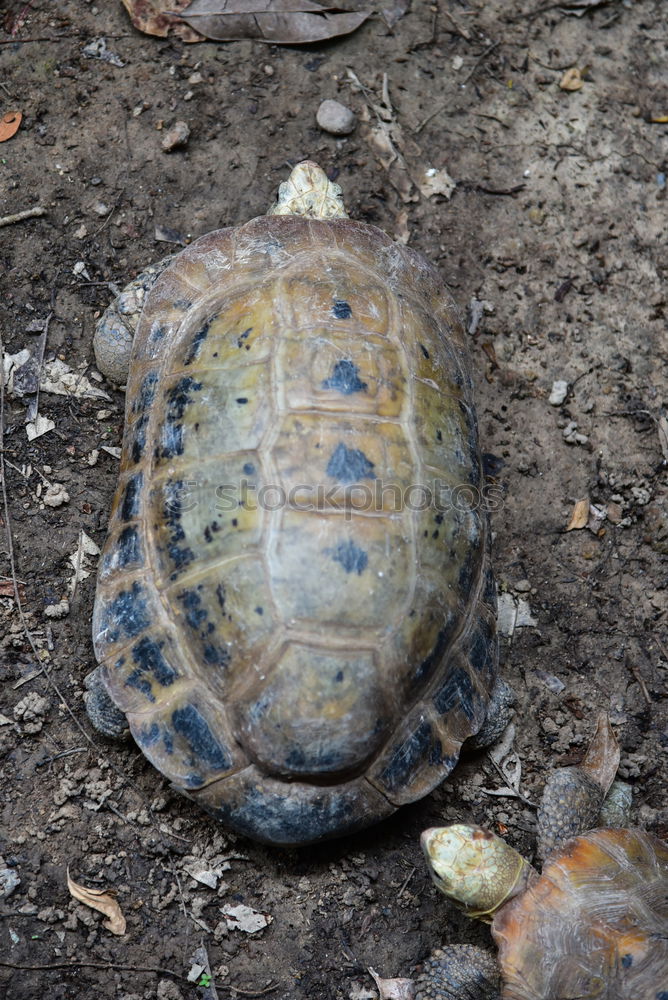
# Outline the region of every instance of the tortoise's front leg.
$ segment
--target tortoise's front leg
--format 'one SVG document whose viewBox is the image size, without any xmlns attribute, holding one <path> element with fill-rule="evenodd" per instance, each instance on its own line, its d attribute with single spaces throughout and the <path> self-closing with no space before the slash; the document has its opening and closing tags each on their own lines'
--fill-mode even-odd
<svg viewBox="0 0 668 1000">
<path fill-rule="evenodd" d="M 123 385 L 127 381 L 132 345 L 138 322 L 146 297 L 161 273 L 174 257 L 170 256 L 148 267 L 124 287 L 105 311 L 96 326 L 93 343 L 96 362 L 99 369 L 108 379 L 118 385 Z"/>
<path fill-rule="evenodd" d="M 102 734 L 115 739 L 121 739 L 128 735 L 129 731 L 125 714 L 119 710 L 110 697 L 102 680 L 100 667 L 97 667 L 85 677 L 84 683 L 87 690 L 84 694 L 84 701 L 86 709 L 92 724 Z"/>
<path fill-rule="evenodd" d="M 500 972 L 495 958 L 485 950 L 476 946 L 462 944 L 460 945 L 449 945 L 441 949 L 436 949 L 431 955 L 419 968 L 415 983 L 416 989 L 415 1000 L 500 1000 Z"/>
</svg>

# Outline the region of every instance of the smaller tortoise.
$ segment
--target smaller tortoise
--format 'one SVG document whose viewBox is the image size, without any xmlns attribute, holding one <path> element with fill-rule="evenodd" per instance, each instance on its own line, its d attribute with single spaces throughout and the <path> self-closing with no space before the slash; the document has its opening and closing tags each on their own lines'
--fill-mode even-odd
<svg viewBox="0 0 668 1000">
<path fill-rule="evenodd" d="M 597 816 L 612 824 L 625 812 L 621 800 L 625 794 L 630 805 L 629 787 L 613 780 L 619 761 L 619 748 L 606 715 L 602 716 L 583 764 L 555 770 L 547 782 L 538 816 L 539 837 L 538 854 L 545 859 L 541 875 L 502 839 L 479 827 L 458 825 L 424 831 L 421 841 L 436 886 L 470 915 L 491 923 L 491 932 L 499 950 L 499 968 L 491 955 L 475 946 L 453 945 L 436 951 L 423 967 L 417 985 L 417 1000 L 633 1000 L 668 1000 L 668 848 L 662 841 L 638 829 L 588 829 Z"/>
</svg>

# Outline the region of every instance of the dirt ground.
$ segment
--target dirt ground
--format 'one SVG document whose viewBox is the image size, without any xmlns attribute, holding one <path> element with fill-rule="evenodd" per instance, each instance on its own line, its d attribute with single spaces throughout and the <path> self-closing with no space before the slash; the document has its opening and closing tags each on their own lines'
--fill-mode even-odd
<svg viewBox="0 0 668 1000">
<path fill-rule="evenodd" d="M 405 239 L 435 262 L 469 320 L 482 441 L 505 497 L 493 517 L 495 568 L 506 608 L 532 621 L 502 639 L 502 667 L 518 694 L 515 748 L 522 764 L 521 792 L 535 803 L 550 765 L 579 760 L 598 708 L 608 708 L 622 746 L 622 772 L 634 786 L 636 821 L 659 836 L 667 836 L 668 538 L 666 328 L 668 124 L 652 121 L 668 114 L 668 33 L 663 0 L 596 3 L 580 18 L 538 0 L 417 1 L 392 30 L 376 16 L 350 37 L 305 49 L 244 43 L 188 45 L 142 36 L 131 28 L 122 5 L 11 1 L 0 31 L 0 112 L 23 110 L 23 127 L 0 147 L 0 216 L 42 205 L 47 214 L 0 229 L 1 327 L 5 352 L 37 351 L 43 322 L 50 314 L 44 360 L 58 358 L 109 394 L 110 399 L 40 393 L 39 410 L 55 427 L 29 443 L 25 423 L 30 396 L 8 395 L 5 408 L 4 460 L 14 558 L 32 650 L 13 598 L 5 511 L 0 511 L 0 856 L 0 994 L 12 1000 L 109 997 L 132 1000 L 204 997 L 204 989 L 186 981 L 195 948 L 206 946 L 218 998 L 369 998 L 375 996 L 369 965 L 384 976 L 405 975 L 443 939 L 485 942 L 488 936 L 438 899 L 425 871 L 416 838 L 423 827 L 461 818 L 489 825 L 531 855 L 536 811 L 519 799 L 487 794 L 505 784 L 485 754 L 469 754 L 439 791 L 360 836 L 308 849 L 280 852 L 232 836 L 177 796 L 132 745 L 117 746 L 93 733 L 82 706 L 83 679 L 93 662 L 90 628 L 96 558 L 79 556 L 79 567 L 93 571 L 69 593 L 81 533 L 102 545 L 116 477 L 122 428 L 123 396 L 95 378 L 92 338 L 95 319 L 117 285 L 179 246 L 155 241 L 156 226 L 189 238 L 263 213 L 292 162 L 313 157 L 343 186 L 351 214 Z M 69 896 L 66 869 L 77 882 L 115 892 L 128 924 L 124 937 L 107 932 L 101 916 Z M 341 140 L 318 129 L 314 114 L 323 98 L 338 98 L 359 116 L 353 134 Z M 243 903 L 268 919 L 254 934 L 228 928 L 221 909 Z M 424 193 L 428 169 L 445 170 L 457 183 L 451 198 Z M 165 153 L 161 138 L 178 119 L 192 129 L 186 147 Z M 84 46 L 102 35 L 123 66 L 83 55 Z M 577 501 L 591 502 L 590 527 L 566 531 Z M 377 130 L 382 119 L 399 157 L 381 163 Z M 581 90 L 567 91 L 559 83 L 572 66 L 585 72 Z M 568 382 L 566 398 L 551 396 L 556 381 Z M 54 618 L 52 607 L 67 598 L 70 612 Z M 47 669 L 67 708 L 38 668 Z M 392 108 L 382 104 L 384 72 Z"/>
</svg>

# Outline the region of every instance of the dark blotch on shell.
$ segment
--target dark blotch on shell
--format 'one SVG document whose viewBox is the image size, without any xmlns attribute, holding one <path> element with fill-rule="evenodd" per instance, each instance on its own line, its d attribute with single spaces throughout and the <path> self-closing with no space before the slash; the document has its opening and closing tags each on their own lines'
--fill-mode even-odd
<svg viewBox="0 0 668 1000">
<path fill-rule="evenodd" d="M 123 569 L 132 564 L 140 566 L 144 563 L 137 528 L 133 525 L 125 527 L 119 536 L 115 546 L 105 554 L 103 569 L 108 572 L 113 562 L 118 569 Z"/>
<path fill-rule="evenodd" d="M 358 546 L 351 539 L 338 544 L 335 548 L 328 548 L 324 550 L 326 555 L 330 555 L 332 559 L 340 564 L 347 573 L 356 572 L 359 576 L 365 570 L 368 564 L 368 556 L 366 552 Z"/>
<path fill-rule="evenodd" d="M 334 301 L 332 309 L 333 316 L 337 319 L 349 319 L 352 315 L 352 310 L 348 302 L 344 300 L 337 300 Z"/>
<path fill-rule="evenodd" d="M 208 335 L 211 323 L 210 319 L 200 328 L 192 338 L 187 351 L 184 361 L 185 366 L 190 365 L 193 361 L 197 359 L 201 351 L 201 348 Z"/>
<path fill-rule="evenodd" d="M 101 624 L 101 631 L 107 631 L 106 640 L 115 643 L 122 636 L 133 638 L 149 627 L 150 623 L 146 595 L 144 589 L 140 583 L 135 580 L 129 590 L 120 591 L 112 601 L 104 607 Z"/>
<path fill-rule="evenodd" d="M 397 746 L 388 763 L 379 777 L 380 782 L 391 793 L 404 787 L 420 766 L 426 760 L 434 764 L 442 763 L 441 747 L 440 740 L 434 738 L 432 726 L 428 721 L 423 721 L 413 732 L 408 739 Z"/>
<path fill-rule="evenodd" d="M 364 392 L 367 388 L 367 383 L 362 381 L 359 377 L 359 369 L 350 359 L 344 359 L 337 362 L 334 366 L 332 373 L 330 377 L 322 381 L 321 386 L 324 389 L 333 389 L 338 391 L 345 395 L 350 395 L 356 392 Z"/>
<path fill-rule="evenodd" d="M 228 752 L 215 737 L 207 722 L 195 706 L 191 705 L 187 705 L 176 709 L 172 713 L 172 724 L 175 732 L 188 743 L 193 753 L 194 761 L 201 762 L 211 768 L 223 770 L 227 770 L 231 767 L 232 761 Z"/>
<path fill-rule="evenodd" d="M 166 411 L 163 425 L 161 431 L 161 456 L 168 459 L 183 453 L 183 419 L 186 408 L 192 401 L 192 394 L 202 389 L 202 384 L 189 375 L 183 377 L 166 392 Z"/>
<path fill-rule="evenodd" d="M 145 675 L 150 674 L 163 688 L 171 685 L 178 676 L 165 659 L 162 652 L 163 642 L 157 643 L 148 637 L 144 637 L 132 647 L 131 654 L 136 668 L 128 677 L 125 684 L 141 691 L 152 701 L 156 701 L 151 692 L 150 678 Z"/>
<path fill-rule="evenodd" d="M 456 667 L 448 675 L 444 683 L 435 693 L 433 697 L 433 703 L 436 710 L 440 715 L 445 715 L 455 707 L 460 708 L 469 720 L 473 719 L 475 712 L 474 700 L 478 700 L 480 696 L 476 692 L 467 671 L 460 667 Z"/>
<path fill-rule="evenodd" d="M 332 454 L 327 467 L 327 474 L 344 484 L 351 484 L 365 478 L 374 479 L 372 472 L 374 465 L 360 449 L 349 449 L 341 441 Z"/>
<path fill-rule="evenodd" d="M 143 474 L 140 472 L 131 477 L 128 481 L 126 485 L 120 507 L 120 516 L 123 521 L 128 521 L 137 518 L 139 513 L 139 502 L 143 480 Z"/>
</svg>

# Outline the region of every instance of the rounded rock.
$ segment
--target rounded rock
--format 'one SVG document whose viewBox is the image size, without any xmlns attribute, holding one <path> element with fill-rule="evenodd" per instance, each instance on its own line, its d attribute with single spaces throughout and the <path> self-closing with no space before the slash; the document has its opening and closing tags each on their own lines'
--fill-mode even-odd
<svg viewBox="0 0 668 1000">
<path fill-rule="evenodd" d="M 316 116 L 317 123 L 322 130 L 334 135 L 343 136 L 352 133 L 356 124 L 356 116 L 349 108 L 334 99 L 327 99 L 320 104 Z"/>
</svg>

